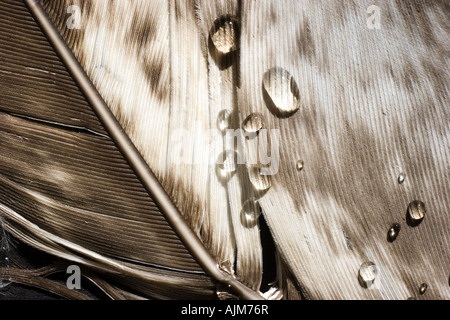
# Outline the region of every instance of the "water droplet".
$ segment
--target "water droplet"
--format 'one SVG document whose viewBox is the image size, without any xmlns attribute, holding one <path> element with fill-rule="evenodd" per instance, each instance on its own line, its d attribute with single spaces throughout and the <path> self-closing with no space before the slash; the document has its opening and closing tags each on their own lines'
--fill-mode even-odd
<svg viewBox="0 0 450 320">
<path fill-rule="evenodd" d="M 250 198 L 245 201 L 243 205 L 242 210 L 241 216 L 243 225 L 246 227 L 250 228 L 255 226 L 261 214 L 261 210 L 258 202 L 254 198 Z"/>
<path fill-rule="evenodd" d="M 421 201 L 417 200 L 413 200 L 408 206 L 407 216 L 409 224 L 412 226 L 416 226 L 421 223 L 425 215 L 426 211 L 425 204 Z"/>
<path fill-rule="evenodd" d="M 222 54 L 227 54 L 234 51 L 238 49 L 240 29 L 240 25 L 239 21 L 236 16 L 230 15 L 223 15 L 216 20 L 212 29 L 210 33 L 210 37 L 214 45 L 218 52 Z"/>
<path fill-rule="evenodd" d="M 228 150 L 220 154 L 217 160 L 216 165 L 216 174 L 220 181 L 225 183 L 229 181 L 229 179 L 233 176 L 236 171 L 238 162 L 238 155 L 236 151 L 232 150 Z"/>
<path fill-rule="evenodd" d="M 270 175 L 263 175 L 261 171 L 262 169 L 261 167 L 257 166 L 251 166 L 249 169 L 249 178 L 255 189 L 259 191 L 264 191 L 268 190 L 271 186 L 272 184 Z"/>
<path fill-rule="evenodd" d="M 257 133 L 263 128 L 265 124 L 264 121 L 264 117 L 259 113 L 252 113 L 244 120 L 243 125 L 243 130 L 249 133 Z"/>
<path fill-rule="evenodd" d="M 359 272 L 359 276 L 358 278 L 361 285 L 365 288 L 369 288 L 373 283 L 374 282 L 378 272 L 376 266 L 373 262 L 367 261 L 360 266 Z"/>
<path fill-rule="evenodd" d="M 426 283 L 422 283 L 419 289 L 419 293 L 422 295 L 425 294 L 426 290 L 427 290 L 428 286 Z"/>
<path fill-rule="evenodd" d="M 230 127 L 231 119 L 231 113 L 229 110 L 225 109 L 224 109 L 219 112 L 219 113 L 217 121 L 218 128 L 223 132 L 224 131 Z"/>
<path fill-rule="evenodd" d="M 298 160 L 296 164 L 296 168 L 299 172 L 300 171 L 303 169 L 304 165 L 304 161 L 302 160 Z"/>
<path fill-rule="evenodd" d="M 401 226 L 399 224 L 395 223 L 390 228 L 388 232 L 388 240 L 391 242 L 395 241 L 398 236 L 401 229 Z"/>
<path fill-rule="evenodd" d="M 400 173 L 398 177 L 398 183 L 401 184 L 403 183 L 406 177 L 405 173 Z"/>
<path fill-rule="evenodd" d="M 279 67 L 276 67 L 271 69 L 264 74 L 263 83 L 264 90 L 270 100 L 266 99 L 266 102 L 272 102 L 267 105 L 275 113 L 280 116 L 291 116 L 299 109 L 300 105 L 299 89 L 296 82 L 289 72 L 284 69 Z"/>
</svg>

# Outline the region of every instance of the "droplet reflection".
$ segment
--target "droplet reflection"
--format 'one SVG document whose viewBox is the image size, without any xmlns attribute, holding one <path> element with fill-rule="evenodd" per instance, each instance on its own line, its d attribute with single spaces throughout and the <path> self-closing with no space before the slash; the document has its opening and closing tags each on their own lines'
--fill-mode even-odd
<svg viewBox="0 0 450 320">
<path fill-rule="evenodd" d="M 263 88 L 269 99 L 265 100 L 272 112 L 281 117 L 285 117 L 293 115 L 300 108 L 300 101 L 299 90 L 296 82 L 289 72 L 284 69 L 279 67 L 269 69 L 264 75 L 263 80 Z"/>
<path fill-rule="evenodd" d="M 359 272 L 359 276 L 358 278 L 361 285 L 365 288 L 370 288 L 374 282 L 378 273 L 376 265 L 373 262 L 367 261 L 360 266 Z"/>
</svg>

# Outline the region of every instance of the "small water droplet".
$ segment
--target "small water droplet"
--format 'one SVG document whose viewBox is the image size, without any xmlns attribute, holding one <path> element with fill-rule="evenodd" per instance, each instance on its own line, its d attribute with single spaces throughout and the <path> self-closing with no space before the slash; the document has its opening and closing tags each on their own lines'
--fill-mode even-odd
<svg viewBox="0 0 450 320">
<path fill-rule="evenodd" d="M 257 133 L 263 128 L 265 124 L 264 121 L 264 117 L 259 113 L 252 113 L 244 120 L 243 125 L 243 130 L 249 133 Z"/>
<path fill-rule="evenodd" d="M 261 214 L 261 210 L 258 202 L 254 198 L 250 198 L 245 201 L 242 208 L 242 212 L 241 216 L 243 225 L 246 227 L 250 228 L 255 226 Z"/>
<path fill-rule="evenodd" d="M 223 132 L 224 131 L 230 127 L 231 119 L 231 113 L 229 110 L 225 109 L 224 109 L 219 112 L 219 113 L 217 121 L 218 128 Z"/>
<path fill-rule="evenodd" d="M 413 200 L 408 206 L 408 208 L 407 212 L 409 224 L 412 226 L 416 226 L 421 223 L 426 213 L 426 211 L 425 204 L 421 201 L 417 200 Z"/>
<path fill-rule="evenodd" d="M 249 169 L 249 178 L 255 189 L 259 191 L 264 191 L 268 190 L 271 186 L 272 184 L 270 175 L 263 175 L 261 171 L 262 169 L 261 167 L 257 166 L 251 166 Z"/>
<path fill-rule="evenodd" d="M 232 15 L 223 15 L 216 20 L 212 29 L 210 33 L 210 37 L 214 45 L 218 52 L 222 54 L 227 54 L 234 51 L 238 49 L 240 29 L 240 25 L 239 21 L 236 16 Z"/>
<path fill-rule="evenodd" d="M 237 168 L 238 160 L 238 155 L 236 151 L 232 150 L 228 150 L 220 154 L 217 160 L 216 165 L 216 174 L 220 181 L 225 183 L 229 181 L 229 180 L 235 173 Z"/>
<path fill-rule="evenodd" d="M 427 290 L 428 286 L 426 283 L 422 283 L 419 289 L 419 293 L 422 295 L 425 294 L 426 290 Z"/>
<path fill-rule="evenodd" d="M 299 172 L 300 171 L 303 169 L 304 165 L 304 161 L 302 160 L 298 160 L 296 164 L 296 168 Z"/>
<path fill-rule="evenodd" d="M 398 183 L 401 184 L 405 181 L 406 176 L 405 173 L 400 173 L 398 177 Z"/>
<path fill-rule="evenodd" d="M 289 72 L 284 69 L 279 67 L 269 69 L 264 75 L 263 86 L 265 91 L 270 99 L 268 107 L 272 109 L 278 116 L 291 116 L 299 109 L 300 105 L 299 89 L 296 82 Z"/>
<path fill-rule="evenodd" d="M 395 241 L 398 236 L 401 229 L 401 226 L 397 223 L 396 223 L 392 225 L 388 231 L 388 240 L 391 242 Z"/>
<path fill-rule="evenodd" d="M 359 276 L 358 278 L 361 285 L 365 288 L 369 288 L 373 283 L 374 282 L 378 272 L 376 266 L 373 262 L 367 261 L 360 266 L 359 272 Z"/>
</svg>

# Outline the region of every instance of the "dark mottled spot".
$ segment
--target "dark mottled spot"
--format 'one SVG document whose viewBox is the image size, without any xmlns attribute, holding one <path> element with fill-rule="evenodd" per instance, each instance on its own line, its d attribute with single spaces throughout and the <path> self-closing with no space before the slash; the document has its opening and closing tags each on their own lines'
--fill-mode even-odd
<svg viewBox="0 0 450 320">
<path fill-rule="evenodd" d="M 353 250 L 353 248 L 349 238 L 345 232 L 344 230 L 343 233 L 345 241 L 346 246 L 348 250 Z"/>
<path fill-rule="evenodd" d="M 386 63 L 385 67 L 387 71 L 388 71 L 390 75 L 393 80 L 395 79 L 393 68 L 391 63 L 389 62 L 390 63 Z"/>
<path fill-rule="evenodd" d="M 300 30 L 297 36 L 297 46 L 299 50 L 301 56 L 303 56 L 310 60 L 315 57 L 316 51 L 315 43 L 311 32 L 310 25 L 307 19 L 303 19 L 303 25 Z"/>
<path fill-rule="evenodd" d="M 404 65 L 403 78 L 403 83 L 408 90 L 412 92 L 414 91 L 414 88 L 413 83 L 417 83 L 419 79 L 418 75 L 414 66 L 411 62 L 410 60 L 407 60 Z"/>
<path fill-rule="evenodd" d="M 367 82 L 363 75 L 361 74 L 363 73 L 359 73 L 359 83 L 362 87 L 365 93 L 367 92 Z"/>
<path fill-rule="evenodd" d="M 424 7 L 429 6 L 433 6 L 433 11 L 436 11 L 435 4 L 438 4 L 439 1 L 434 1 L 429 3 L 425 2 L 417 1 L 406 1 L 398 0 L 396 3 L 399 12 L 405 23 L 407 27 L 406 31 L 407 31 L 410 39 L 413 43 L 420 39 L 425 45 L 431 47 L 435 47 L 437 43 L 435 35 L 433 31 L 435 27 L 434 25 L 437 21 L 432 21 L 424 9 Z"/>
<path fill-rule="evenodd" d="M 161 75 L 162 68 L 162 64 L 158 64 L 154 63 L 156 64 L 150 64 L 146 65 L 145 72 L 147 76 L 147 78 L 150 82 L 152 88 L 155 92 L 157 90 Z"/>
<path fill-rule="evenodd" d="M 151 88 L 153 94 L 157 96 L 161 101 L 167 97 L 168 91 L 166 87 L 161 85 L 161 76 L 163 72 L 163 64 L 161 61 L 155 62 L 148 62 L 147 63 L 143 62 L 142 64 L 144 73 L 145 73 L 147 81 Z"/>
<path fill-rule="evenodd" d="M 128 45 L 133 48 L 137 55 L 144 51 L 145 48 L 151 40 L 155 37 L 157 32 L 156 21 L 150 17 L 146 15 L 142 15 L 142 13 L 138 11 L 135 11 L 133 16 L 132 23 L 129 27 L 126 35 L 125 40 Z"/>
<path fill-rule="evenodd" d="M 272 24 L 275 24 L 277 21 L 277 15 L 273 5 L 272 5 L 270 9 L 270 20 Z"/>
<path fill-rule="evenodd" d="M 447 100 L 448 80 L 446 77 L 447 73 L 438 68 L 438 66 L 427 58 L 423 58 L 421 62 L 426 75 L 431 82 L 435 93 L 435 96 L 442 100 L 440 101 L 445 104 Z"/>
<path fill-rule="evenodd" d="M 180 5 L 181 3 L 185 3 L 184 2 L 174 1 L 174 9 L 175 19 L 178 21 L 182 19 L 184 15 L 183 16 L 182 11 Z"/>
</svg>

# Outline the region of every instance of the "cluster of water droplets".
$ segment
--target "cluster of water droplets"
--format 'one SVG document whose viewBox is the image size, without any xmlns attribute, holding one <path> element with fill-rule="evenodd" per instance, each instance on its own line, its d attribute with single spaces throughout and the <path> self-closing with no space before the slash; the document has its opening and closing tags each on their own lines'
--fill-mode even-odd
<svg viewBox="0 0 450 320">
<path fill-rule="evenodd" d="M 273 67 L 262 75 L 263 91 L 264 99 L 269 110 L 274 114 L 282 118 L 291 116 L 298 111 L 300 104 L 299 90 L 296 82 L 290 73 L 285 69 L 278 67 Z M 216 20 L 210 32 L 210 38 L 213 45 L 215 53 L 221 56 L 229 56 L 239 50 L 240 36 L 240 21 L 235 15 L 223 15 Z M 258 165 L 249 165 L 247 168 L 248 178 L 254 189 L 256 196 L 261 196 L 271 188 L 272 184 L 272 176 L 264 174 L 264 168 Z M 220 181 L 227 183 L 237 170 L 236 159 L 237 156 L 235 151 L 227 150 L 219 156 L 217 167 L 217 175 Z M 249 138 L 257 136 L 261 130 L 266 127 L 266 122 L 262 113 L 254 112 L 247 115 L 243 121 L 241 127 Z M 250 226 L 253 225 L 250 221 L 257 221 L 261 212 L 257 200 L 251 198 L 243 203 L 243 223 Z M 217 125 L 220 131 L 224 133 L 226 130 L 231 128 L 232 122 L 232 114 L 230 110 L 224 109 L 218 114 Z M 295 167 L 300 172 L 303 168 L 303 160 L 296 160 Z"/>
<path fill-rule="evenodd" d="M 298 85 L 293 76 L 283 68 L 276 66 L 266 71 L 263 76 L 263 97 L 267 107 L 272 114 L 281 118 L 292 117 L 300 108 L 300 98 Z M 210 37 L 217 51 L 224 55 L 232 53 L 239 49 L 240 24 L 237 18 L 231 15 L 225 15 L 217 19 L 210 33 Z M 258 196 L 267 191 L 272 187 L 272 176 L 263 174 L 263 167 L 251 164 L 248 168 L 248 177 Z M 254 227 L 261 214 L 261 208 L 257 199 L 251 197 L 244 202 L 241 215 L 243 224 L 248 227 Z M 229 150 L 219 156 L 223 161 L 218 164 L 218 177 L 227 182 L 237 169 L 236 163 L 237 153 Z M 263 115 L 258 112 L 252 112 L 243 120 L 242 129 L 251 136 L 256 136 L 267 125 Z M 366 288 L 371 288 L 378 274 L 377 266 L 372 261 L 366 261 L 360 266 L 358 277 L 360 284 Z M 425 204 L 418 200 L 414 200 L 407 207 L 407 220 L 409 225 L 414 227 L 421 223 L 426 213 Z M 223 132 L 231 127 L 231 111 L 222 109 L 218 117 L 218 128 Z M 388 242 L 395 242 L 401 230 L 400 224 L 393 223 L 388 230 L 387 236 Z M 300 159 L 295 159 L 295 167 L 298 172 L 302 171 L 304 167 L 304 161 Z M 398 184 L 404 184 L 407 175 L 402 171 L 397 178 Z M 427 289 L 427 283 L 422 283 L 419 289 L 419 294 L 424 294 Z"/>
<path fill-rule="evenodd" d="M 411 227 L 415 227 L 419 225 L 423 220 L 426 214 L 426 209 L 425 205 L 422 201 L 418 200 L 412 200 L 408 205 L 407 209 L 406 218 L 407 224 Z M 387 234 L 387 238 L 389 242 L 394 242 L 398 237 L 401 230 L 401 225 L 397 223 L 393 223 L 389 229 Z M 406 177 L 406 173 L 402 172 L 397 176 L 397 182 L 400 184 L 404 184 Z M 427 283 L 422 283 L 419 288 L 419 294 L 424 295 L 428 287 Z M 414 296 L 409 298 L 409 300 L 415 300 Z M 364 263 L 361 267 L 365 266 Z M 360 272 L 361 275 L 361 269 Z"/>
</svg>

